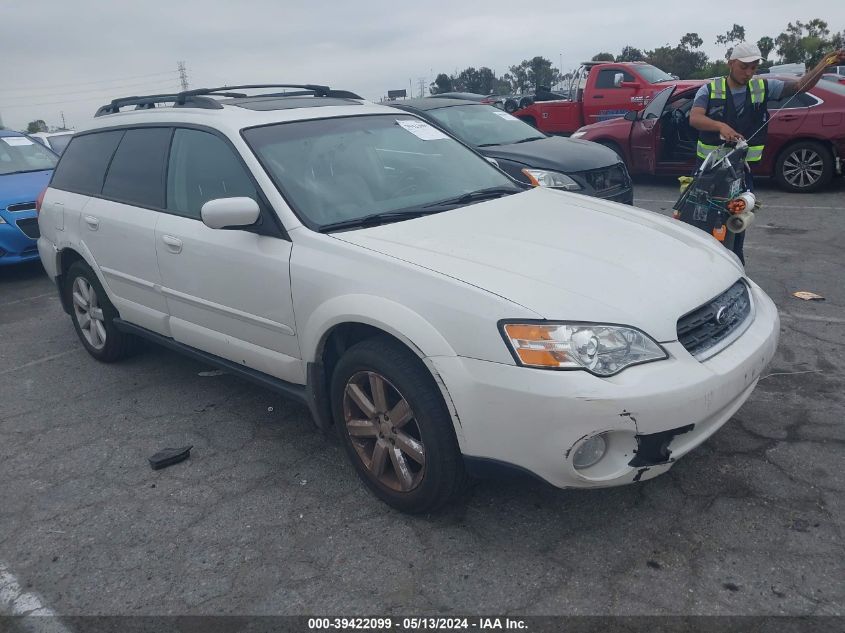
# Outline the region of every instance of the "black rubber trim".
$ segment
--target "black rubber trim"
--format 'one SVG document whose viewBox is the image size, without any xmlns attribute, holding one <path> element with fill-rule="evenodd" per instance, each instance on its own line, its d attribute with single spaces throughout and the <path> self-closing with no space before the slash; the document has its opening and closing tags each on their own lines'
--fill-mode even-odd
<svg viewBox="0 0 845 633">
<path fill-rule="evenodd" d="M 308 404 L 315 425 L 324 433 L 328 433 L 332 426 L 333 422 L 328 390 L 327 379 L 324 365 L 319 362 L 308 362 L 307 367 L 307 391 Z"/>
<path fill-rule="evenodd" d="M 271 390 L 310 406 L 311 400 L 306 386 L 287 382 L 261 372 L 183 344 L 175 341 L 171 338 L 162 336 L 146 329 L 127 322 L 119 318 L 114 318 L 113 323 L 119 331 L 138 336 L 198 360 L 219 368 Z"/>
<path fill-rule="evenodd" d="M 653 466 L 674 461 L 671 457 L 669 446 L 675 436 L 682 435 L 694 429 L 694 423 L 678 428 L 646 435 L 636 434 L 638 446 L 633 459 L 629 462 L 629 466 L 636 468 Z"/>
<path fill-rule="evenodd" d="M 66 314 L 71 315 L 72 313 L 72 309 L 71 302 L 67 294 L 63 289 L 64 283 L 64 275 L 58 275 L 55 279 L 55 283 L 59 298 L 63 309 Z"/>
<path fill-rule="evenodd" d="M 535 473 L 523 467 L 496 459 L 463 455 L 465 470 L 470 476 L 481 479 L 510 480 L 524 480 L 528 479 L 539 482 L 554 487 L 551 483 Z"/>
</svg>

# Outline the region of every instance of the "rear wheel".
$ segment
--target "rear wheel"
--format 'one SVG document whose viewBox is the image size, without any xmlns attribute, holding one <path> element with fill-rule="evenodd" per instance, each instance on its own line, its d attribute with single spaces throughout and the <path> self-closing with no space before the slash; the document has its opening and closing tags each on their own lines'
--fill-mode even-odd
<svg viewBox="0 0 845 633">
<path fill-rule="evenodd" d="M 800 193 L 808 193 L 817 191 L 828 184 L 833 177 L 834 169 L 834 160 L 830 151 L 823 144 L 813 141 L 801 141 L 790 146 L 780 154 L 776 163 L 775 176 L 782 188 L 788 191 Z"/>
<path fill-rule="evenodd" d="M 513 113 L 519 108 L 518 104 L 516 100 L 512 98 L 507 98 L 504 103 L 504 110 L 509 113 Z"/>
<path fill-rule="evenodd" d="M 118 315 L 116 310 L 109 300 L 95 273 L 85 262 L 77 261 L 71 265 L 66 274 L 65 291 L 72 307 L 71 315 L 75 330 L 86 350 L 95 358 L 103 362 L 113 362 L 128 356 L 136 349 L 138 341 L 134 336 L 118 331 L 114 324 L 114 320 Z"/>
<path fill-rule="evenodd" d="M 442 397 L 430 374 L 418 358 L 398 343 L 385 336 L 364 341 L 350 348 L 339 361 L 333 373 L 331 394 L 334 419 L 341 439 L 359 476 L 375 495 L 388 504 L 404 512 L 421 513 L 437 509 L 460 493 L 466 480 L 462 458 L 449 414 Z"/>
</svg>

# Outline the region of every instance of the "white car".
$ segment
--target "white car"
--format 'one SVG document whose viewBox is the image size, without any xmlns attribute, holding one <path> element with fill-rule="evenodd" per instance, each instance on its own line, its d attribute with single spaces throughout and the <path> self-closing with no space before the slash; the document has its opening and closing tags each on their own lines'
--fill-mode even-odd
<svg viewBox="0 0 845 633">
<path fill-rule="evenodd" d="M 40 256 L 87 351 L 100 361 L 114 361 L 130 352 L 137 337 L 144 337 L 239 374 L 307 403 L 319 428 L 336 427 L 362 480 L 380 499 L 406 512 L 430 511 L 459 494 L 467 475 L 497 469 L 524 471 L 561 488 L 613 486 L 653 478 L 718 430 L 748 398 L 776 349 L 780 322 L 773 302 L 747 277 L 735 256 L 702 231 L 647 211 L 583 196 L 517 184 L 471 150 L 416 117 L 316 86 L 305 95 L 242 96 L 249 86 L 184 93 L 171 108 L 154 98 L 117 100 L 101 109 L 90 128 L 74 136 L 40 202 Z"/>
<path fill-rule="evenodd" d="M 62 132 L 41 132 L 29 134 L 30 137 L 36 140 L 55 152 L 57 154 L 61 155 L 67 146 L 74 133 L 73 131 L 64 131 Z"/>
</svg>

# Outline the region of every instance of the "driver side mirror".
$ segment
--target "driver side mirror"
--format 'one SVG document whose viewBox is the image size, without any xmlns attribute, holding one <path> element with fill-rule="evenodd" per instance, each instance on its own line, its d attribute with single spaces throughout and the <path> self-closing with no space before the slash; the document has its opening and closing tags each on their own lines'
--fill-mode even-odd
<svg viewBox="0 0 845 633">
<path fill-rule="evenodd" d="M 629 111 L 624 115 L 624 119 L 632 122 L 637 120 L 638 118 L 638 112 L 636 111 Z"/>
<path fill-rule="evenodd" d="M 615 88 L 621 88 L 624 80 L 624 74 L 622 73 L 615 73 L 614 78 L 613 84 Z"/>
<path fill-rule="evenodd" d="M 259 219 L 260 209 L 256 201 L 247 197 L 233 197 L 209 200 L 201 207 L 201 217 L 204 224 L 212 229 L 239 228 L 252 225 Z"/>
</svg>

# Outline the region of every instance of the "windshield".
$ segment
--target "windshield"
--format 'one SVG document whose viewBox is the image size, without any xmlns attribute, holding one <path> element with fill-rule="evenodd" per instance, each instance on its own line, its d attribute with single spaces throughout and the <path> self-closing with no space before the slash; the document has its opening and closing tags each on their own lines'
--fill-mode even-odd
<svg viewBox="0 0 845 633">
<path fill-rule="evenodd" d="M 649 65 L 637 65 L 636 68 L 637 73 L 645 80 L 652 84 L 668 81 L 674 81 L 674 77 L 656 67 Z"/>
<path fill-rule="evenodd" d="M 305 224 L 318 230 L 324 226 L 372 215 L 422 207 L 484 189 L 502 187 L 515 191 L 521 190 L 510 179 L 472 151 L 427 123 L 407 114 L 360 116 L 285 123 L 244 130 L 244 137 L 276 184 Z"/>
<path fill-rule="evenodd" d="M 650 119 L 660 117 L 669 98 L 674 90 L 674 86 L 663 90 L 655 95 L 653 99 L 644 110 L 641 119 Z"/>
<path fill-rule="evenodd" d="M 474 146 L 506 145 L 545 137 L 534 128 L 517 118 L 492 106 L 486 105 L 461 105 L 432 110 L 427 113 L 447 130 L 465 143 Z"/>
<path fill-rule="evenodd" d="M 49 170 L 54 168 L 58 160 L 57 156 L 42 145 L 22 136 L 2 136 L 0 140 L 0 174 L 9 174 L 19 172 Z"/>
</svg>

